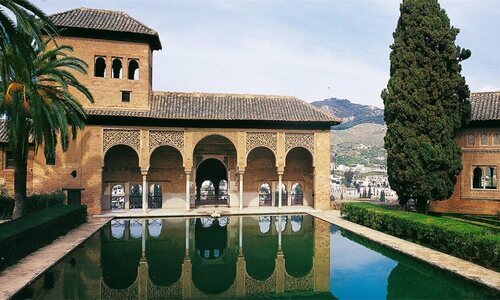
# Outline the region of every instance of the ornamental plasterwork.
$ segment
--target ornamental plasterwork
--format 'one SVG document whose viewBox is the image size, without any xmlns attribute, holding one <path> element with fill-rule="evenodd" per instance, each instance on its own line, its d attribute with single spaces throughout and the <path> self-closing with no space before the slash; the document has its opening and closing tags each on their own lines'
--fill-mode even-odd
<svg viewBox="0 0 500 300">
<path fill-rule="evenodd" d="M 184 133 L 181 131 L 153 131 L 153 130 L 149 132 L 149 149 L 151 154 L 157 147 L 163 146 L 170 146 L 175 148 L 181 152 L 179 153 L 183 153 L 184 147 Z"/>
<path fill-rule="evenodd" d="M 115 145 L 127 145 L 133 148 L 139 153 L 140 151 L 140 130 L 115 129 L 103 129 L 103 152 L 105 152 Z"/>
<path fill-rule="evenodd" d="M 277 150 L 277 133 L 267 132 L 246 132 L 246 152 L 247 154 L 253 149 L 257 147 L 265 147 L 270 149 L 276 156 Z"/>
<path fill-rule="evenodd" d="M 247 295 L 258 294 L 266 294 L 271 293 L 276 291 L 276 269 L 271 276 L 264 280 L 263 281 L 254 279 L 247 273 L 246 272 L 245 281 L 245 290 Z"/>
<path fill-rule="evenodd" d="M 132 285 L 125 289 L 114 289 L 107 286 L 104 282 L 105 281 L 101 281 L 101 299 L 137 299 L 138 297 L 138 287 L 137 278 L 136 280 Z"/>
<path fill-rule="evenodd" d="M 296 278 L 292 276 L 285 272 L 284 285 L 284 290 L 287 292 L 310 291 L 314 290 L 314 272 L 313 267 L 306 276 L 300 278 Z"/>
<path fill-rule="evenodd" d="M 285 133 L 285 153 L 286 153 L 290 150 L 296 147 L 303 147 L 307 149 L 312 153 L 314 153 L 314 133 Z"/>
<path fill-rule="evenodd" d="M 148 290 L 147 294 L 149 299 L 173 299 L 182 298 L 182 283 L 180 279 L 174 283 L 170 285 L 165 287 L 163 286 L 158 286 L 153 283 L 149 278 L 148 281 Z"/>
</svg>

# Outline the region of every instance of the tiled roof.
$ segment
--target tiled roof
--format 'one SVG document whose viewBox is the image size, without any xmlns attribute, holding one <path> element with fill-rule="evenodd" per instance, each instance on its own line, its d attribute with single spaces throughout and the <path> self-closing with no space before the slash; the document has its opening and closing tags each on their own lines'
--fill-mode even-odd
<svg viewBox="0 0 500 300">
<path fill-rule="evenodd" d="M 297 122 L 324 122 L 334 124 L 340 123 L 339 119 L 329 113 L 319 109 L 295 97 L 283 96 L 257 95 L 227 94 L 197 93 L 165 92 L 153 92 L 150 110 L 100 109 L 87 109 L 87 115 L 137 117 L 159 119 L 188 120 L 217 120 L 240 121 L 274 121 Z"/>
<path fill-rule="evenodd" d="M 6 123 L 4 119 L 0 119 L 0 143 L 8 143 L 9 141 L 9 137 L 7 128 Z"/>
<path fill-rule="evenodd" d="M 472 109 L 471 117 L 471 121 L 483 121 L 500 120 L 500 92 L 482 92 L 480 93 L 471 93 L 470 98 Z"/>
<path fill-rule="evenodd" d="M 51 15 L 50 18 L 56 26 L 66 28 L 90 29 L 91 30 L 106 31 L 138 34 L 152 37 L 156 43 L 157 42 L 158 49 L 161 49 L 158 33 L 137 20 L 133 18 L 126 13 L 121 11 L 116 11 L 99 9 L 83 8 L 78 8 Z"/>
</svg>

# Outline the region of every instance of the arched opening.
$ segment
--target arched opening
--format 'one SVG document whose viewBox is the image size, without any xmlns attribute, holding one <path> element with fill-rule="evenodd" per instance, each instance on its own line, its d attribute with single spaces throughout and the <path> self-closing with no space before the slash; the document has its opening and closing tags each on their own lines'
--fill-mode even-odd
<svg viewBox="0 0 500 300">
<path fill-rule="evenodd" d="M 223 181 L 227 181 L 227 172 L 225 166 L 219 160 L 215 159 L 207 159 L 200 164 L 197 169 L 196 178 L 196 186 L 197 190 L 196 195 L 197 196 L 196 201 L 196 205 L 208 205 L 227 204 L 227 195 L 223 198 L 219 196 L 220 194 L 220 185 L 214 185 L 214 181 L 216 183 Z"/>
<path fill-rule="evenodd" d="M 211 135 L 202 139 L 197 143 L 193 153 L 194 157 L 193 160 L 197 166 L 195 172 L 195 197 L 194 201 L 196 205 L 228 205 L 231 201 L 230 197 L 229 182 L 238 180 L 235 175 L 236 163 L 236 149 L 232 142 L 225 137 L 218 135 Z M 213 191 L 209 190 L 207 185 L 203 191 L 203 198 L 202 196 L 201 185 L 207 180 L 211 182 L 213 186 Z"/>
<path fill-rule="evenodd" d="M 111 209 L 125 209 L 125 189 L 123 185 L 121 184 L 117 184 L 111 187 Z"/>
<path fill-rule="evenodd" d="M 94 69 L 94 76 L 97 77 L 105 77 L 106 63 L 106 61 L 104 57 L 99 56 L 95 58 Z"/>
<path fill-rule="evenodd" d="M 275 206 L 278 206 L 279 204 L 279 194 L 281 191 L 282 202 L 282 206 L 286 206 L 287 204 L 287 192 L 286 187 L 282 182 L 281 186 L 279 185 L 277 185 L 275 193 Z"/>
<path fill-rule="evenodd" d="M 128 65 L 128 79 L 133 80 L 139 80 L 139 65 L 137 60 L 135 59 L 130 59 Z"/>
<path fill-rule="evenodd" d="M 112 62 L 112 78 L 122 79 L 122 60 L 119 58 L 114 58 Z"/>
<path fill-rule="evenodd" d="M 157 148 L 151 153 L 150 160 L 150 165 L 147 177 L 147 181 L 157 185 L 154 197 L 150 198 L 152 207 L 156 208 L 169 207 L 179 207 L 179 205 L 183 206 L 185 199 L 185 174 L 183 164 L 183 158 L 181 153 L 176 148 L 169 146 L 162 146 Z M 150 196 L 152 196 L 150 189 Z"/>
<path fill-rule="evenodd" d="M 259 190 L 259 206 L 270 206 L 272 205 L 271 188 L 269 184 L 267 183 L 262 183 Z"/>
<path fill-rule="evenodd" d="M 102 205 L 104 210 L 123 208 L 127 206 L 137 208 L 142 206 L 142 177 L 139 165 L 139 159 L 136 151 L 128 145 L 117 145 L 110 148 L 106 153 L 104 158 L 103 179 L 104 195 Z M 136 201 L 132 204 L 131 199 Z"/>
<path fill-rule="evenodd" d="M 161 185 L 154 183 L 156 184 L 151 184 L 149 188 L 148 207 L 151 208 L 161 208 L 162 206 L 162 194 Z"/>
<path fill-rule="evenodd" d="M 476 167 L 473 172 L 473 188 L 482 188 L 482 170 L 480 167 Z"/>
<path fill-rule="evenodd" d="M 300 183 L 295 183 L 292 185 L 291 196 L 291 204 L 294 205 L 303 205 L 303 192 L 302 187 Z"/>
<path fill-rule="evenodd" d="M 301 147 L 297 147 L 290 150 L 287 154 L 285 167 L 283 177 L 283 181 L 288 182 L 293 182 L 294 184 L 291 191 L 291 200 L 290 198 L 291 205 L 304 205 L 313 206 L 313 179 L 314 177 L 313 158 L 311 154 L 307 149 Z"/>
<path fill-rule="evenodd" d="M 270 184 L 278 179 L 275 156 L 272 150 L 265 147 L 257 147 L 250 151 L 247 156 L 247 164 L 245 169 L 244 184 L 244 190 L 246 195 L 252 206 L 272 206 L 272 189 Z"/>
</svg>

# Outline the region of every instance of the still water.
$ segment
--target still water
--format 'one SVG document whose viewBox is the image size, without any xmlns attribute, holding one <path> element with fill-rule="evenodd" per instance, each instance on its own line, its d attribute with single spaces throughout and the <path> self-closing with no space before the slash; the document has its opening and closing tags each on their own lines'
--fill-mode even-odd
<svg viewBox="0 0 500 300">
<path fill-rule="evenodd" d="M 184 218 L 113 220 L 34 283 L 18 294 L 16 298 L 53 299 L 115 299 L 230 298 L 245 297 L 252 298 L 395 299 L 499 299 L 498 293 L 422 263 L 308 215 L 289 215 L 285 216 L 222 217 L 215 219 L 209 217 L 188 219 Z"/>
</svg>

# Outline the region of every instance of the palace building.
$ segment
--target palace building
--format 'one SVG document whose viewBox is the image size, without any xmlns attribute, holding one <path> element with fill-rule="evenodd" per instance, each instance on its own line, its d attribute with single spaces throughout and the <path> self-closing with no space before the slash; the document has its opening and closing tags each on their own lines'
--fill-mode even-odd
<svg viewBox="0 0 500 300">
<path fill-rule="evenodd" d="M 81 58 L 89 65 L 88 74 L 76 76 L 92 92 L 95 102 L 90 104 L 83 96 L 81 101 L 88 114 L 87 125 L 70 144 L 67 153 L 58 148 L 54 160 L 47 160 L 42 151 L 31 153 L 28 164 L 28 191 L 32 193 L 48 193 L 62 190 L 66 192 L 69 203 L 80 202 L 87 205 L 90 215 L 116 209 L 181 208 L 186 210 L 203 205 L 214 205 L 234 207 L 284 206 L 301 205 L 322 209 L 329 208 L 330 179 L 330 127 L 340 122 L 337 118 L 295 97 L 283 96 L 172 92 L 154 91 L 152 86 L 153 52 L 162 48 L 158 33 L 123 12 L 95 9 L 79 8 L 49 16 L 62 33 L 55 39 L 59 44 L 72 46 L 74 51 L 72 55 Z M 0 137 L 2 145 L 2 177 L 9 192 L 13 189 L 12 155 L 7 149 L 7 137 L 4 127 Z"/>
<path fill-rule="evenodd" d="M 471 120 L 467 127 L 461 130 L 457 138 L 459 144 L 462 149 L 462 159 L 463 169 L 457 179 L 455 190 L 452 196 L 447 200 L 431 202 L 430 210 L 435 212 L 496 215 L 500 214 L 500 179 L 498 172 L 500 165 L 500 92 L 484 92 L 482 93 L 471 93 L 470 99 L 472 108 Z"/>
</svg>

